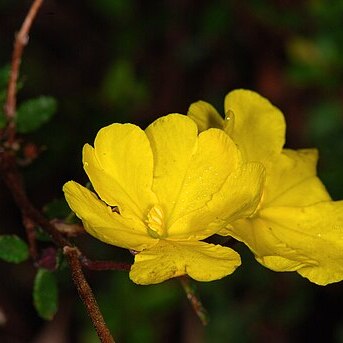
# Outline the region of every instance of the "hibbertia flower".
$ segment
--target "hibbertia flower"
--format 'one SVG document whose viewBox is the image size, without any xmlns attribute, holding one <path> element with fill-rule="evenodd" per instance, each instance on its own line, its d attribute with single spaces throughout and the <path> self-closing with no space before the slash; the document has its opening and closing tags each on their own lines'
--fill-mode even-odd
<svg viewBox="0 0 343 343">
<path fill-rule="evenodd" d="M 202 101 L 191 104 L 188 114 L 197 124 L 200 131 L 215 127 L 223 130 L 230 135 L 242 153 L 244 161 L 262 162 L 266 169 L 266 182 L 262 198 L 257 211 L 247 218 L 240 219 L 229 225 L 220 234 L 231 236 L 245 243 L 252 251 L 261 264 L 275 271 L 296 271 L 313 282 L 322 285 L 343 280 L 343 201 L 333 201 L 320 180 L 316 175 L 316 166 L 319 153 L 314 149 L 291 150 L 282 148 L 285 142 L 285 121 L 282 113 L 266 99 L 254 92 L 246 90 L 236 90 L 226 95 L 224 107 L 226 118 L 221 117 L 212 105 Z"/>
<path fill-rule="evenodd" d="M 186 116 L 175 114 L 170 114 L 155 121 L 144 131 L 137 126 L 130 124 L 113 124 L 101 129 L 95 139 L 94 147 L 86 144 L 83 150 L 83 160 L 84 168 L 94 188 L 94 192 L 73 181 L 67 182 L 64 187 L 65 196 L 71 208 L 82 221 L 87 232 L 103 242 L 136 251 L 135 260 L 130 272 L 130 278 L 135 282 L 141 284 L 159 283 L 170 278 L 186 274 L 197 280 L 208 281 L 221 278 L 233 272 L 240 263 L 240 256 L 230 248 L 208 243 L 203 240 L 220 231 L 237 220 L 251 216 L 260 202 L 264 180 L 264 168 L 261 163 L 244 161 L 240 152 L 228 134 L 218 129 L 209 129 L 199 134 L 195 122 Z"/>
</svg>

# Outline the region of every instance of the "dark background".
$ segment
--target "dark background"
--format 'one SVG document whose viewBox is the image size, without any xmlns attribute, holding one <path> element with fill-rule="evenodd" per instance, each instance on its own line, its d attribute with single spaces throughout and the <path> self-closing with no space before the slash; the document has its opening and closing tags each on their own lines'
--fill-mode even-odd
<svg viewBox="0 0 343 343">
<path fill-rule="evenodd" d="M 113 122 L 132 122 L 143 127 L 159 116 L 174 112 L 185 113 L 192 102 L 202 99 L 211 102 L 222 113 L 225 94 L 236 88 L 250 88 L 267 97 L 284 112 L 287 123 L 287 148 L 317 147 L 320 152 L 319 174 L 334 199 L 343 199 L 343 117 L 342 113 L 343 79 L 343 2 L 318 0 L 305 1 L 277 0 L 220 1 L 180 0 L 149 1 L 115 0 L 51 1 L 46 0 L 33 26 L 23 60 L 21 73 L 23 86 L 18 96 L 18 102 L 40 95 L 52 95 L 58 100 L 58 112 L 50 122 L 26 138 L 44 148 L 41 157 L 24 170 L 27 189 L 34 203 L 41 208 L 49 202 L 62 197 L 62 185 L 71 178 L 83 184 L 87 181 L 81 166 L 81 149 L 85 142 L 92 142 L 99 128 Z M 295 273 L 275 273 L 260 266 L 245 247 L 237 246 L 244 263 L 233 275 L 216 282 L 196 284 L 200 295 L 210 315 L 210 324 L 203 329 L 189 306 L 178 282 L 174 280 L 155 286 L 136 286 L 128 278 L 127 272 L 91 272 L 88 276 L 110 328 L 118 342 L 318 342 L 343 342 L 343 283 L 320 287 L 312 284 Z M 73 287 L 68 271 L 59 275 L 60 295 L 60 309 L 54 321 L 46 323 L 39 319 L 31 303 L 32 282 L 35 270 L 30 262 L 15 267 L 0 261 L 0 342 L 97 342 L 97 338 Z M 31 2 L 22 0 L 0 0 L 0 67 L 10 62 L 14 33 L 19 28 Z M 19 213 L 0 182 L 0 234 L 13 233 L 23 236 Z M 132 259 L 127 252 L 98 243 L 94 239 L 83 237 L 78 242 L 91 258 Z"/>
</svg>

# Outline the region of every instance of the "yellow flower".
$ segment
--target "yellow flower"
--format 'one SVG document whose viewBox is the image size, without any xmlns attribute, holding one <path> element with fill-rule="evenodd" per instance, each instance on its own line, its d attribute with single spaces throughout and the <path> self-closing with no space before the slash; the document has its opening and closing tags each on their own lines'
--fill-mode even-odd
<svg viewBox="0 0 343 343">
<path fill-rule="evenodd" d="M 254 92 L 246 90 L 236 90 L 226 96 L 224 105 L 226 116 L 224 120 L 210 104 L 200 101 L 191 105 L 188 114 L 197 124 L 200 131 L 213 127 L 220 128 L 227 132 L 240 149 L 245 161 L 258 161 L 263 163 L 266 169 L 266 180 L 264 192 L 258 210 L 249 218 L 241 219 L 230 225 L 221 234 L 230 235 L 246 244 L 261 264 L 275 271 L 296 271 L 313 282 L 322 285 L 343 280 L 343 201 L 332 201 L 324 186 L 316 175 L 316 167 L 318 156 L 316 149 L 291 150 L 282 149 L 285 141 L 285 124 L 283 114 L 267 100 Z"/>
<path fill-rule="evenodd" d="M 132 124 L 112 124 L 100 130 L 95 139 L 94 148 L 87 144 L 83 148 L 83 160 L 84 168 L 94 188 L 96 194 L 73 181 L 67 182 L 64 187 L 65 196 L 71 208 L 81 219 L 87 232 L 105 243 L 137 251 L 129 277 L 135 282 L 141 284 L 158 283 L 170 278 L 186 274 L 197 280 L 208 281 L 221 278 L 233 272 L 240 264 L 240 256 L 230 248 L 207 243 L 202 241 L 220 230 L 233 221 L 250 215 L 255 211 L 262 193 L 264 178 L 264 167 L 259 163 L 243 163 L 240 153 L 228 135 L 223 130 L 211 129 L 199 134 L 195 123 L 186 116 L 171 114 L 155 121 L 144 131 Z"/>
</svg>

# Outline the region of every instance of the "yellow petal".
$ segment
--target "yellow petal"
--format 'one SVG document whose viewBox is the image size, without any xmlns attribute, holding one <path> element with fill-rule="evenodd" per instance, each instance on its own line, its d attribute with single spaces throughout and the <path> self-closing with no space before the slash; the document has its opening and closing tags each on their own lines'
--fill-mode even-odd
<svg viewBox="0 0 343 343">
<path fill-rule="evenodd" d="M 248 161 L 257 161 L 264 162 L 281 152 L 283 146 L 285 141 L 285 123 L 283 115 L 280 110 L 275 107 L 265 98 L 254 92 L 247 90 L 236 90 L 229 93 L 225 98 L 225 113 L 232 111 L 235 117 L 234 128 L 230 128 L 232 138 L 242 152 L 244 158 Z"/>
<path fill-rule="evenodd" d="M 88 175 L 95 190 L 102 200 L 112 206 L 118 206 L 122 216 L 129 217 L 143 218 L 149 208 L 156 201 L 155 196 L 152 191 L 153 165 L 153 159 L 150 144 L 144 132 L 137 126 L 130 124 L 113 124 L 99 130 L 95 140 L 95 149 L 89 145 L 85 145 L 83 152 L 83 158 L 84 168 Z"/>
<path fill-rule="evenodd" d="M 65 184 L 63 188 L 67 202 L 71 208 L 82 221 L 87 232 L 96 238 L 106 243 L 120 247 L 139 251 L 155 244 L 159 241 L 154 239 L 148 235 L 144 223 L 138 220 L 124 218 L 119 214 L 115 212 L 101 200 L 92 192 L 75 182 L 71 181 Z"/>
<path fill-rule="evenodd" d="M 241 163 L 241 156 L 232 140 L 222 130 L 214 129 L 210 129 L 200 134 L 197 145 L 198 149 L 193 155 L 187 168 L 184 174 L 179 176 L 182 182 L 179 192 L 175 197 L 176 201 L 167 219 L 167 227 L 172 227 L 173 223 L 180 218 L 204 207 L 212 199 L 213 195 L 219 191 L 230 174 L 237 170 Z"/>
<path fill-rule="evenodd" d="M 316 175 L 316 166 L 318 158 L 318 154 L 315 149 L 293 150 L 289 150 L 285 149 L 273 162 L 267 166 L 267 176 L 263 201 L 260 207 L 264 208 L 274 206 L 306 206 L 317 202 L 331 200 L 331 199 L 324 186 Z"/>
<path fill-rule="evenodd" d="M 150 249 L 144 250 L 135 256 L 135 262 L 130 271 L 130 277 L 136 284 L 154 284 L 159 283 L 171 278 L 187 274 L 194 279 L 198 281 L 210 281 L 219 279 L 232 273 L 240 264 L 240 257 L 236 252 L 229 248 L 202 242 L 171 242 L 161 240 L 158 244 Z"/>
<path fill-rule="evenodd" d="M 328 201 L 305 207 L 279 207 L 262 210 L 257 218 L 239 221 L 232 226 L 232 236 L 246 243 L 254 253 L 259 262 L 269 268 L 276 271 L 292 271 L 296 270 L 299 274 L 320 285 L 324 285 L 343 280 L 343 201 L 334 202 Z"/>
<path fill-rule="evenodd" d="M 194 120 L 198 127 L 199 133 L 210 128 L 218 128 L 223 129 L 224 120 L 212 105 L 203 101 L 199 101 L 192 104 L 191 105 L 188 111 L 187 116 Z"/>
<path fill-rule="evenodd" d="M 262 194 L 265 176 L 264 169 L 262 165 L 258 163 L 248 163 L 243 165 L 235 171 L 229 175 L 219 191 L 213 195 L 212 199 L 205 204 L 205 206 L 178 219 L 169 230 L 169 235 L 170 239 L 195 239 L 199 240 L 207 237 L 226 227 L 230 223 L 238 219 L 252 215 L 256 209 L 259 203 Z"/>
<path fill-rule="evenodd" d="M 172 114 L 167 116 L 159 118 L 146 129 L 146 133 L 150 141 L 153 154 L 154 164 L 154 174 L 153 191 L 157 196 L 161 205 L 167 221 L 170 216 L 181 192 L 186 174 L 190 166 L 190 162 L 198 147 L 198 136 L 197 128 L 194 122 L 186 116 L 176 114 Z"/>
</svg>

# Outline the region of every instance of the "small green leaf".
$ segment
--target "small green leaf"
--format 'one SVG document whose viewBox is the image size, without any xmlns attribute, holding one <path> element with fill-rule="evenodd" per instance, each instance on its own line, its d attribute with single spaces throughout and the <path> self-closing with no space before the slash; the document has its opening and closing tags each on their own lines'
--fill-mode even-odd
<svg viewBox="0 0 343 343">
<path fill-rule="evenodd" d="M 51 118 L 57 109 L 57 105 L 56 100 L 52 97 L 45 96 L 41 96 L 41 97 L 33 99 L 28 100 L 22 103 L 18 109 L 17 116 L 17 127 L 18 131 L 22 133 L 26 133 L 31 132 L 37 129 Z"/>
<path fill-rule="evenodd" d="M 37 271 L 37 273 L 34 281 L 33 298 L 34 305 L 38 313 L 43 319 L 48 320 L 52 320 L 57 311 L 58 305 L 58 291 L 56 278 L 54 273 L 42 268 Z"/>
<path fill-rule="evenodd" d="M 2 235 L 0 238 L 0 258 L 7 262 L 15 263 L 19 263 L 24 261 L 29 257 L 29 252 L 27 244 L 21 239 L 15 235 Z"/>
</svg>

